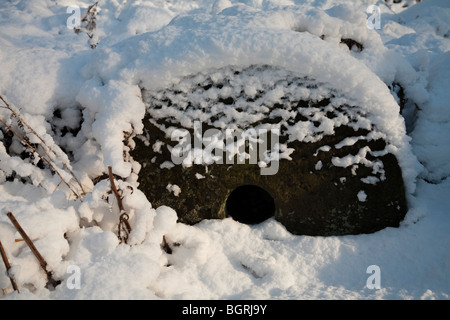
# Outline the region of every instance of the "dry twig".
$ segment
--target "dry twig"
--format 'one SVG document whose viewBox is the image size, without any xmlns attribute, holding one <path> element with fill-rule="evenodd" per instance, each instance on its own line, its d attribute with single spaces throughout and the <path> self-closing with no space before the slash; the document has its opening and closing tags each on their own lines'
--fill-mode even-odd
<svg viewBox="0 0 450 320">
<path fill-rule="evenodd" d="M 162 247 L 165 252 L 169 254 L 173 254 L 171 253 L 173 252 L 171 248 L 166 240 L 165 234 L 163 237 L 163 245 Z"/>
<path fill-rule="evenodd" d="M 34 245 L 33 243 L 26 233 L 15 218 L 11 212 L 8 212 L 7 215 L 13 224 L 16 229 L 21 235 L 28 246 L 39 262 L 41 267 L 44 271 L 46 274 L 48 280 L 47 287 L 49 283 L 50 284 L 54 287 L 56 287 L 60 282 L 53 279 L 52 274 L 52 273 L 47 270 L 47 263 Z"/>
<path fill-rule="evenodd" d="M 21 142 L 25 145 L 26 145 L 38 154 L 42 160 L 44 160 L 52 169 L 61 179 L 66 185 L 74 194 L 78 199 L 80 197 L 74 189 L 70 186 L 68 182 L 66 182 L 60 173 L 55 167 L 52 162 L 45 157 L 32 145 L 27 140 L 22 137 L 11 128 L 7 123 L 0 119 L 0 122 L 4 124 L 8 129 L 11 132 L 17 137 L 18 137 Z"/>
<path fill-rule="evenodd" d="M 108 168 L 111 187 L 114 193 L 117 200 L 120 212 L 120 218 L 118 228 L 118 236 L 121 242 L 123 242 L 127 243 L 128 237 L 132 229 L 128 221 L 129 217 L 125 210 L 123 206 L 122 199 L 119 194 L 114 182 L 114 179 L 112 169 L 110 165 Z"/>
<path fill-rule="evenodd" d="M 10 279 L 12 286 L 15 291 L 19 292 L 19 290 L 16 282 L 14 278 L 9 273 L 10 268 L 11 270 L 11 266 L 8 259 L 5 251 L 1 242 L 0 240 L 0 252 L 4 263 L 7 271 L 8 276 Z"/>
<path fill-rule="evenodd" d="M 32 127 L 8 104 L 4 98 L 0 94 L 0 98 L 5 106 L 20 123 L 28 128 L 41 142 L 41 146 L 44 152 L 50 160 L 46 159 L 40 152 L 38 152 L 36 148 L 30 144 L 28 138 L 24 138 L 14 131 L 13 131 L 11 127 L 2 120 L 0 120 L 6 127 L 24 143 L 34 151 L 38 153 L 40 157 L 50 165 L 55 172 L 59 175 L 66 185 L 68 185 L 57 171 L 50 161 L 54 162 L 57 155 L 56 153 Z M 82 184 L 76 176 L 71 169 L 69 165 L 66 161 L 61 161 L 63 166 L 64 166 L 77 183 L 81 189 L 83 195 L 86 194 Z M 78 194 L 69 187 L 75 194 L 78 198 Z M 54 157 L 52 155 L 51 157 L 50 152 L 53 153 Z"/>
</svg>

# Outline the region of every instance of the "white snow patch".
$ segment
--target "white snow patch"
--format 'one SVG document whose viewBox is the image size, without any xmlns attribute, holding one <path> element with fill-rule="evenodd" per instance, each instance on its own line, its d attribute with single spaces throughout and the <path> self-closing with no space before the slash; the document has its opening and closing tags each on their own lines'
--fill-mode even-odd
<svg viewBox="0 0 450 320">
<path fill-rule="evenodd" d="M 359 201 L 361 202 L 365 202 L 367 199 L 367 194 L 362 190 L 358 192 L 357 196 Z"/>
<path fill-rule="evenodd" d="M 178 185 L 174 185 L 169 183 L 166 188 L 169 192 L 172 192 L 175 196 L 179 196 L 179 195 L 181 192 L 181 190 L 179 186 Z"/>
<path fill-rule="evenodd" d="M 0 264 L 1 299 L 80 299 L 419 299 L 450 299 L 448 252 L 449 231 L 450 155 L 449 149 L 450 119 L 448 104 L 450 7 L 447 0 L 407 1 L 409 8 L 389 1 L 382 5 L 382 30 L 369 30 L 366 26 L 366 5 L 378 3 L 370 0 L 357 5 L 354 1 L 342 0 L 336 5 L 330 1 L 235 1 L 221 0 L 213 1 L 100 1 L 95 37 L 98 41 L 96 49 L 90 49 L 88 36 L 82 32 L 78 34 L 66 27 L 68 5 L 78 5 L 85 11 L 90 3 L 81 0 L 41 1 L 0 1 L 0 70 L 0 93 L 52 147 L 60 145 L 59 166 L 64 152 L 88 192 L 82 200 L 72 199 L 58 176 L 20 157 L 23 147 L 16 138 L 8 145 L 8 131 L 0 124 L 0 239 L 7 253 L 21 293 L 13 292 L 4 266 Z M 255 100 L 268 83 L 273 88 L 258 105 L 236 101 L 247 109 L 242 121 L 256 121 L 269 110 L 263 102 L 272 103 L 284 96 L 319 101 L 334 89 L 333 105 L 359 106 L 358 113 L 352 115 L 340 114 L 330 122 L 321 111 L 316 116 L 319 127 L 300 121 L 291 126 L 289 133 L 293 139 L 312 141 L 322 134 L 332 134 L 335 126 L 351 124 L 358 128 L 377 129 L 377 134 L 389 142 L 386 151 L 393 152 L 399 160 L 407 190 L 409 210 L 400 228 L 387 228 L 373 234 L 339 237 L 293 236 L 274 218 L 255 226 L 244 225 L 229 219 L 204 221 L 193 227 L 178 223 L 176 211 L 167 207 L 154 208 L 135 183 L 135 175 L 139 168 L 128 161 L 125 140 L 142 131 L 145 109 L 141 89 L 156 92 L 178 85 L 182 92 L 175 97 L 180 109 L 163 110 L 187 127 L 197 115 L 206 122 L 212 113 L 223 112 L 223 118 L 215 121 L 223 129 L 229 119 L 240 119 L 238 114 L 222 105 L 212 106 L 208 113 L 182 113 L 183 98 L 197 81 L 209 76 L 212 81 L 232 78 L 231 70 L 244 70 L 256 65 L 272 66 L 271 72 L 235 77 L 239 83 L 208 91 L 207 96 L 193 94 L 190 99 L 198 103 L 199 110 L 210 107 L 205 101 L 236 94 L 233 88 Z M 108 180 L 92 181 L 104 173 L 109 165 L 123 180 L 117 181 L 132 228 L 128 244 L 119 244 L 116 232 L 120 212 Z M 48 263 L 49 268 L 62 283 L 51 291 L 45 287 L 47 279 L 36 259 L 24 243 L 5 214 L 12 212 Z M 355 156 L 333 159 L 333 164 L 347 166 L 370 165 L 376 178 L 382 178 L 383 168 L 377 163 L 363 160 L 372 151 L 365 149 Z M 403 86 L 407 100 L 407 119 L 400 116 L 397 101 L 388 88 L 394 81 Z M 381 267 L 382 287 L 379 291 L 366 288 L 367 267 L 373 263 Z M 69 266 L 79 266 L 82 276 L 80 290 L 69 290 Z M 288 75 L 314 81 L 318 88 L 294 86 L 279 81 Z M 353 39 L 363 45 L 363 51 L 351 51 L 339 43 L 343 37 Z M 0 118 L 12 124 L 11 113 L 1 104 Z M 287 120 L 295 116 L 288 110 L 271 115 Z M 162 249 L 163 236 L 173 251 L 170 255 Z M 353 144 L 355 139 L 347 139 L 337 146 Z M 376 179 L 369 175 L 364 182 L 371 183 Z M 357 197 L 362 201 L 366 199 L 362 190 Z M 303 116 L 311 116 L 313 110 L 305 110 Z M 329 151 L 329 146 L 315 152 Z"/>
</svg>

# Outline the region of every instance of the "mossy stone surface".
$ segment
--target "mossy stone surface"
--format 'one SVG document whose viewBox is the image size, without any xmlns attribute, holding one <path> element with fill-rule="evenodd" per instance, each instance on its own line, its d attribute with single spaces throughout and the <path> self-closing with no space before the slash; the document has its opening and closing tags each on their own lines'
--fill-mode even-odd
<svg viewBox="0 0 450 320">
<path fill-rule="evenodd" d="M 389 137 L 377 127 L 371 114 L 371 108 L 358 106 L 357 102 L 327 85 L 278 67 L 266 65 L 244 67 L 231 66 L 187 76 L 165 88 L 141 91 L 147 109 L 143 135 L 134 138 L 136 145 L 130 156 L 142 165 L 139 177 L 140 188 L 154 206 L 166 205 L 176 209 L 180 222 L 194 224 L 205 219 L 221 219 L 226 217 L 226 202 L 231 192 L 241 186 L 247 185 L 260 187 L 269 193 L 275 204 L 274 216 L 293 234 L 316 235 L 337 235 L 369 233 L 388 227 L 397 227 L 407 211 L 401 168 L 396 158 L 390 151 Z M 250 130 L 263 129 L 278 129 L 281 156 L 276 174 L 264 176 L 257 164 L 237 164 L 236 158 L 231 164 L 194 164 L 187 166 L 173 164 L 170 149 L 179 143 L 171 140 L 174 128 L 187 130 L 190 137 L 195 137 L 196 121 L 206 130 L 212 128 L 222 132 L 228 129 Z M 249 202 L 255 197 L 249 194 Z M 239 197 L 245 199 L 245 193 Z"/>
<path fill-rule="evenodd" d="M 397 227 L 407 211 L 403 182 L 400 168 L 395 157 L 390 153 L 378 158 L 383 164 L 385 179 L 374 185 L 362 182 L 361 178 L 371 175 L 372 169 L 361 165 L 356 169 L 339 167 L 332 164 L 332 158 L 356 153 L 365 146 L 369 146 L 372 151 L 381 150 L 386 146 L 383 140 L 361 140 L 351 146 L 316 152 L 320 147 L 334 145 L 349 136 L 356 136 L 367 133 L 343 126 L 333 134 L 313 143 L 293 142 L 288 145 L 296 150 L 291 154 L 292 160 L 280 159 L 278 172 L 274 175 L 261 175 L 259 166 L 252 164 L 226 164 L 194 165 L 187 167 L 178 164 L 170 168 L 160 167 L 166 161 L 170 161 L 171 155 L 168 148 L 162 148 L 156 152 L 137 138 L 135 148 L 131 154 L 142 166 L 139 176 L 140 187 L 154 206 L 166 205 L 176 209 L 180 222 L 194 224 L 206 219 L 221 219 L 226 217 L 225 204 L 230 193 L 239 186 L 246 185 L 260 186 L 274 198 L 276 207 L 275 218 L 294 234 L 324 236 L 369 233 L 388 227 Z M 153 141 L 162 141 L 168 145 L 176 146 L 164 133 L 149 122 L 145 121 L 147 129 Z M 182 191 L 177 195 L 166 187 L 170 184 L 178 186 Z M 361 190 L 367 195 L 365 201 L 361 201 L 357 196 Z M 318 161 L 322 163 L 320 170 L 315 169 Z"/>
</svg>

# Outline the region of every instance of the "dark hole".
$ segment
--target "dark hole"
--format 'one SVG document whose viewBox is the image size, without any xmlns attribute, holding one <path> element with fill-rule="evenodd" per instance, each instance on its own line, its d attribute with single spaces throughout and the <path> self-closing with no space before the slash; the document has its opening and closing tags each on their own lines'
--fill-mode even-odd
<svg viewBox="0 0 450 320">
<path fill-rule="evenodd" d="M 224 103 L 226 105 L 232 105 L 234 103 L 234 99 L 232 97 L 229 97 L 225 98 L 219 98 L 219 100 L 217 101 Z"/>
<path fill-rule="evenodd" d="M 342 38 L 341 41 L 341 43 L 345 43 L 351 51 L 354 46 L 355 46 L 357 52 L 361 52 L 363 49 L 363 45 L 360 43 L 352 39 L 346 38 Z"/>
<path fill-rule="evenodd" d="M 249 224 L 258 224 L 273 216 L 275 212 L 275 203 L 273 198 L 266 190 L 254 185 L 242 185 L 233 190 L 227 199 L 225 209 L 227 215 L 239 222 Z"/>
</svg>

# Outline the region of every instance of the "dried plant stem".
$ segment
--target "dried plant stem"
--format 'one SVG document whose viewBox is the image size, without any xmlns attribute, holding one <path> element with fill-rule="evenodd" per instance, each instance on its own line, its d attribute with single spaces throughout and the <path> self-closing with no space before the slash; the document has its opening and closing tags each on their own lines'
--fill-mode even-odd
<svg viewBox="0 0 450 320">
<path fill-rule="evenodd" d="M 28 246 L 39 262 L 41 267 L 44 271 L 46 274 L 48 280 L 48 284 L 51 284 L 55 288 L 59 281 L 55 281 L 52 276 L 52 273 L 47 270 L 47 263 L 34 245 L 33 243 L 11 212 L 8 212 L 7 215 L 13 224 L 16 229 L 21 235 L 24 240 Z"/>
<path fill-rule="evenodd" d="M 108 168 L 111 187 L 114 193 L 117 200 L 120 212 L 120 217 L 118 229 L 118 236 L 120 240 L 125 242 L 126 244 L 127 242 L 129 233 L 130 233 L 132 229 L 128 221 L 129 217 L 125 210 L 123 206 L 122 200 L 115 185 L 114 180 L 113 174 L 111 166 L 108 167 Z M 122 233 L 124 233 L 123 237 Z"/>
<path fill-rule="evenodd" d="M 166 253 L 171 254 L 172 254 L 173 251 L 172 250 L 166 239 L 165 235 L 163 235 L 163 249 Z"/>
<path fill-rule="evenodd" d="M 19 292 L 19 290 L 16 282 L 14 278 L 9 273 L 10 268 L 11 270 L 11 266 L 8 259 L 5 251 L 1 242 L 0 240 L 0 252 L 4 263 L 7 271 L 8 277 L 10 278 L 11 284 L 14 290 L 18 292 Z"/>
<path fill-rule="evenodd" d="M 13 134 L 19 138 L 21 142 L 29 147 L 34 151 L 40 156 L 42 160 L 44 160 L 61 179 L 66 185 L 74 194 L 78 199 L 80 197 L 74 189 L 67 183 L 59 172 L 55 167 L 50 160 L 49 160 L 38 151 L 36 147 L 33 146 L 26 140 L 17 133 L 6 123 L 2 120 L 0 118 L 0 122 L 4 124 Z"/>
<path fill-rule="evenodd" d="M 15 111 L 14 111 L 1 95 L 0 94 L 0 98 L 3 102 L 8 110 L 22 123 L 42 142 L 42 148 L 51 161 L 55 161 L 52 156 L 51 156 L 47 150 L 47 149 L 53 153 L 56 157 L 56 154 L 51 147 L 49 147 L 42 137 Z M 63 166 L 66 168 L 81 188 L 83 194 L 87 194 L 86 193 L 81 183 L 71 169 L 68 164 L 64 161 L 62 161 Z M 2 121 L 2 123 L 6 124 Z"/>
<path fill-rule="evenodd" d="M 112 168 L 110 165 L 108 168 L 109 173 L 109 177 L 111 185 L 111 187 L 116 197 L 120 211 L 123 212 L 125 211 L 123 205 L 122 200 L 115 185 L 112 169 Z"/>
</svg>

